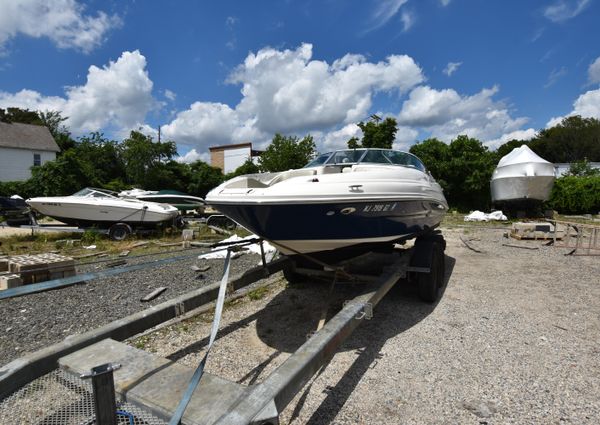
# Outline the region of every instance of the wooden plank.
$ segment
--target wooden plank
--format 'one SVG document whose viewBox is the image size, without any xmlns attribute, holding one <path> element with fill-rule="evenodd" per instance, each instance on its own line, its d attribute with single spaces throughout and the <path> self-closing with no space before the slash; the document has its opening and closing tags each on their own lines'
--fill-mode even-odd
<svg viewBox="0 0 600 425">
<path fill-rule="evenodd" d="M 149 301 L 157 297 L 165 291 L 167 290 L 167 287 L 161 287 L 157 288 L 153 291 L 142 298 L 141 299 L 140 301 L 145 302 Z"/>
</svg>

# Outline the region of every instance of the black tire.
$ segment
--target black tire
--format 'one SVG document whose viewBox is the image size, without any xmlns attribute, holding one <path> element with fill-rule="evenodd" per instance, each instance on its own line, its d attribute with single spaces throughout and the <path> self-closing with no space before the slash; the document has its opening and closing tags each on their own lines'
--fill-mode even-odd
<svg viewBox="0 0 600 425">
<path fill-rule="evenodd" d="M 130 226 L 124 223 L 118 223 L 111 226 L 108 233 L 110 238 L 115 241 L 121 241 L 126 239 L 133 232 Z"/>
<path fill-rule="evenodd" d="M 445 259 L 444 255 L 443 244 L 436 242 L 430 242 L 429 246 L 425 247 L 424 241 L 422 251 L 418 253 L 420 256 L 419 261 L 420 267 L 429 267 L 430 273 L 417 273 L 416 280 L 417 280 L 418 292 L 420 299 L 426 302 L 432 303 L 437 301 L 444 283 L 445 265 Z"/>
<path fill-rule="evenodd" d="M 283 272 L 284 276 L 290 285 L 294 285 L 304 283 L 307 279 L 308 278 L 304 275 L 300 274 L 296 272 L 295 271 L 293 267 L 284 267 Z"/>
</svg>

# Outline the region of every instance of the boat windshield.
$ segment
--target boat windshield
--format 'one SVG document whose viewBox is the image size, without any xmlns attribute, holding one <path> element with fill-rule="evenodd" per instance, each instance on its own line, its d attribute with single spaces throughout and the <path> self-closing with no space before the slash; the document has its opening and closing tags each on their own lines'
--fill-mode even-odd
<svg viewBox="0 0 600 425">
<path fill-rule="evenodd" d="M 98 198 L 110 198 L 115 197 L 107 191 L 103 191 L 99 189 L 89 188 L 85 188 L 81 190 L 72 195 L 73 196 L 79 197 Z"/>
<path fill-rule="evenodd" d="M 349 150 L 341 150 L 320 155 L 303 168 L 308 168 L 323 165 L 350 165 L 362 163 L 369 163 L 395 165 L 410 167 L 425 172 L 426 168 L 418 158 L 412 154 L 400 151 L 385 149 L 351 149 Z"/>
</svg>

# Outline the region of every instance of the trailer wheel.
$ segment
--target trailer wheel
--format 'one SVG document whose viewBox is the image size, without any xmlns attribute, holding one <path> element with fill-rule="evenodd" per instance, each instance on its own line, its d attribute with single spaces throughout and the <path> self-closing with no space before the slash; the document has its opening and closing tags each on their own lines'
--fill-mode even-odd
<svg viewBox="0 0 600 425">
<path fill-rule="evenodd" d="M 109 236 L 112 240 L 119 241 L 125 240 L 132 232 L 132 230 L 130 226 L 124 223 L 119 223 L 112 225 L 109 229 L 109 233 L 108 231 Z"/>
<path fill-rule="evenodd" d="M 429 268 L 429 273 L 416 273 L 415 279 L 417 283 L 419 297 L 426 302 L 434 302 L 438 300 L 439 294 L 444 282 L 445 265 L 444 248 L 444 241 L 437 238 L 423 238 L 416 241 L 413 254 L 411 260 L 411 266 L 423 268 Z"/>
<path fill-rule="evenodd" d="M 283 276 L 290 284 L 291 285 L 296 285 L 300 283 L 302 283 L 306 281 L 306 276 L 303 275 L 299 273 L 297 273 L 291 268 L 287 268 L 287 267 L 283 269 Z"/>
</svg>

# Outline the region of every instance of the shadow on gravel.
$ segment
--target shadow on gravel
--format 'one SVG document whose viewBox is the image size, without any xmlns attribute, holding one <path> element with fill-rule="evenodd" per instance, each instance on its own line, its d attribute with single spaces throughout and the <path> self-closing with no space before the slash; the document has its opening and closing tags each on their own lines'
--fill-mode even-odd
<svg viewBox="0 0 600 425">
<path fill-rule="evenodd" d="M 244 327 L 250 326 L 255 320 L 257 333 L 262 342 L 276 350 L 271 356 L 246 375 L 240 382 L 254 383 L 266 366 L 283 352 L 290 353 L 296 351 L 317 328 L 318 323 L 325 314 L 328 321 L 343 307 L 344 301 L 352 299 L 364 290 L 364 285 L 356 284 L 338 284 L 330 295 L 328 283 L 314 283 L 290 286 L 275 296 L 264 309 L 220 329 L 218 336 L 222 337 Z M 414 326 L 429 315 L 436 307 L 438 303 L 425 303 L 419 299 L 416 286 L 401 279 L 383 299 L 374 310 L 374 317 L 361 325 L 357 329 L 341 347 L 340 351 L 358 350 L 360 354 L 338 383 L 328 391 L 328 395 L 312 416 L 309 423 L 314 424 L 331 422 L 344 404 L 368 368 L 381 356 L 380 351 L 387 340 Z M 208 342 L 206 337 L 168 356 L 169 360 L 176 361 L 190 353 L 202 351 Z M 442 298 L 455 264 L 455 259 L 446 255 L 445 281 L 439 297 Z M 294 410 L 292 420 L 299 414 L 312 385 L 312 382 L 304 391 Z"/>
<path fill-rule="evenodd" d="M 381 357 L 380 351 L 387 340 L 401 333 L 415 325 L 428 316 L 436 307 L 439 302 L 429 304 L 421 301 L 418 297 L 415 286 L 401 281 L 379 304 L 375 309 L 373 319 L 362 324 L 342 347 L 342 350 L 347 350 L 351 347 L 357 347 L 359 355 L 334 387 L 329 387 L 326 398 L 308 420 L 307 424 L 316 424 L 331 423 L 351 394 L 369 367 Z M 456 262 L 452 257 L 446 256 L 446 265 L 444 286 L 440 295 L 441 301 Z M 312 382 L 304 391 L 292 414 L 291 422 L 297 418 L 311 388 Z"/>
</svg>

